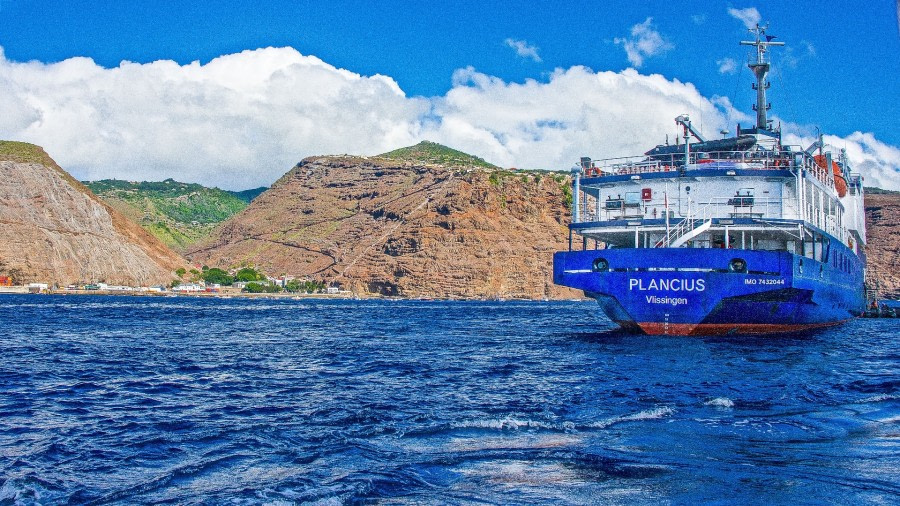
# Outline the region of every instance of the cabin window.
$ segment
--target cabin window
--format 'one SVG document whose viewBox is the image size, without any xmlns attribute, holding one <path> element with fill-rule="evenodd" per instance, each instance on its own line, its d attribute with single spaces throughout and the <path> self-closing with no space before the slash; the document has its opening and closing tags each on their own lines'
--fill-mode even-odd
<svg viewBox="0 0 900 506">
<path fill-rule="evenodd" d="M 641 203 L 641 192 L 626 192 L 625 197 L 625 207 L 639 207 Z"/>
</svg>

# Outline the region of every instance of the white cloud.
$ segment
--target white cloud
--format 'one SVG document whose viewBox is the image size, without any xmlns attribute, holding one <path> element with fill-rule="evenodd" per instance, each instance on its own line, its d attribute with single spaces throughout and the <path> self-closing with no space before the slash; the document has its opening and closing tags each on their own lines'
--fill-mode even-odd
<svg viewBox="0 0 900 506">
<path fill-rule="evenodd" d="M 815 48 L 809 41 L 801 40 L 797 49 L 792 46 L 785 47 L 780 59 L 779 62 L 783 66 L 796 69 L 801 62 L 808 59 L 812 59 L 816 57 L 816 52 Z"/>
<path fill-rule="evenodd" d="M 737 70 L 737 63 L 734 59 L 730 58 L 724 58 L 715 62 L 719 67 L 718 69 L 719 73 L 726 74 L 734 74 Z"/>
<path fill-rule="evenodd" d="M 360 76 L 287 48 L 269 48 L 223 56 L 203 65 L 160 61 L 147 64 L 124 63 L 108 70 L 83 57 L 52 64 L 11 62 L 0 56 L 0 138 L 39 143 L 65 168 L 81 179 L 178 180 L 238 190 L 271 183 L 305 156 L 344 153 L 372 155 L 428 139 L 468 152 L 500 165 L 539 169 L 565 169 L 582 155 L 604 158 L 639 154 L 679 132 L 673 117 L 686 112 L 709 139 L 722 129 L 753 122 L 724 97 L 704 98 L 692 84 L 630 69 L 620 72 L 595 72 L 583 67 L 556 70 L 546 80 L 511 83 L 469 68 L 455 72 L 452 89 L 442 97 L 407 97 L 392 78 L 381 76 Z M 877 140 L 873 134 L 856 134 L 828 142 L 846 148 L 851 160 L 873 185 L 900 190 L 898 149 Z M 786 126 L 797 137 L 810 137 L 802 129 Z"/>
<path fill-rule="evenodd" d="M 168 177 L 236 189 L 271 183 L 304 155 L 328 153 L 376 153 L 419 138 L 419 117 L 430 108 L 426 99 L 407 98 L 393 79 L 378 75 L 367 77 L 340 69 L 289 48 L 267 48 L 219 57 L 206 64 L 179 65 L 169 60 L 143 64 L 125 62 L 108 70 L 85 58 L 73 58 L 57 63 L 13 63 L 0 56 L 0 137 L 40 143 L 65 167 L 82 179 L 118 178 L 136 180 L 160 180 Z"/>
<path fill-rule="evenodd" d="M 761 15 L 755 7 L 743 8 L 745 9 L 729 8 L 728 13 L 733 17 L 739 20 L 744 24 L 746 28 L 751 29 L 755 27 L 761 20 Z"/>
<path fill-rule="evenodd" d="M 523 40 L 516 40 L 508 37 L 504 42 L 507 46 L 515 50 L 518 56 L 530 59 L 536 62 L 541 62 L 542 60 L 539 55 L 537 47 L 529 44 Z"/>
<path fill-rule="evenodd" d="M 710 132 L 716 132 L 725 126 L 725 117 L 713 102 L 701 96 L 693 85 L 669 80 L 659 75 L 642 75 L 632 69 L 619 72 L 595 72 L 583 67 L 573 67 L 567 70 L 557 69 L 545 83 L 529 80 L 523 83 L 509 83 L 477 72 L 471 68 L 458 71 L 454 77 L 455 86 L 442 98 L 436 99 L 434 112 L 442 120 L 436 127 L 435 140 L 472 153 L 504 166 L 527 168 L 567 168 L 582 155 L 603 158 L 639 154 L 679 132 L 673 119 L 682 112 L 691 114 L 695 124 Z"/>
<path fill-rule="evenodd" d="M 652 25 L 652 18 L 648 17 L 644 22 L 632 26 L 631 31 L 631 38 L 615 38 L 614 43 L 618 45 L 622 45 L 626 52 L 627 58 L 631 64 L 638 68 L 643 64 L 645 58 L 655 56 L 663 53 L 675 47 L 663 37 Z"/>
</svg>

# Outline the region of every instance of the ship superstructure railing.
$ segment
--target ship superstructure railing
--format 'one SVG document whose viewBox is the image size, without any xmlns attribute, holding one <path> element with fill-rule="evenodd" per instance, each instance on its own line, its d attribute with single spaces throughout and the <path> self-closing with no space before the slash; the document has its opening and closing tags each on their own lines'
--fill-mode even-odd
<svg viewBox="0 0 900 506">
<path fill-rule="evenodd" d="M 740 219 L 772 219 L 803 220 L 842 240 L 846 240 L 849 233 L 843 214 L 819 212 L 810 213 L 801 211 L 799 199 L 795 197 L 781 198 L 763 196 L 737 191 L 734 196 L 705 199 L 702 203 L 696 200 L 684 201 L 675 197 L 640 203 L 635 206 L 612 208 L 597 205 L 595 200 L 584 200 L 573 223 L 592 223 L 601 228 L 605 227 L 614 228 L 620 227 L 622 222 L 642 223 L 646 220 L 659 223 L 668 213 L 672 224 L 671 237 L 666 238 L 665 242 L 669 243 L 708 220 L 713 219 L 735 220 Z"/>
<path fill-rule="evenodd" d="M 691 152 L 687 164 L 684 163 L 684 153 L 675 153 L 612 158 L 593 160 L 583 168 L 583 175 L 587 178 L 623 175 L 635 175 L 670 172 L 675 173 L 696 170 L 721 170 L 724 175 L 731 175 L 728 171 L 743 170 L 794 170 L 801 168 L 809 173 L 825 185 L 833 186 L 834 180 L 832 171 L 826 169 L 825 164 L 813 154 L 806 152 L 796 146 L 786 146 L 779 150 L 713 151 L 703 151 Z"/>
<path fill-rule="evenodd" d="M 663 219 L 668 212 L 673 219 L 680 219 L 686 216 L 700 216 L 710 218 L 772 218 L 799 219 L 799 206 L 796 198 L 781 198 L 767 197 L 746 193 L 736 192 L 734 196 L 710 198 L 700 205 L 697 201 L 683 201 L 676 196 L 668 197 L 658 197 L 652 201 L 640 201 L 633 205 L 620 201 L 601 201 L 599 207 L 593 198 L 585 200 L 579 208 L 579 214 L 574 221 L 575 223 L 643 219 Z"/>
</svg>

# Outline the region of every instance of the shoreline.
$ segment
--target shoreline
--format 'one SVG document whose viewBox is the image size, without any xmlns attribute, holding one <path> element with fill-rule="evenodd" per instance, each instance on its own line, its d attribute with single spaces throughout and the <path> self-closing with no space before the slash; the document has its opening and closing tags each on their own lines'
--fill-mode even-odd
<svg viewBox="0 0 900 506">
<path fill-rule="evenodd" d="M 514 302 L 518 301 L 545 302 L 576 301 L 581 302 L 592 301 L 588 298 L 572 299 L 551 299 L 545 298 L 537 299 L 504 297 L 498 298 L 458 298 L 436 297 L 388 297 L 375 294 L 367 294 L 361 295 L 348 292 L 335 294 L 319 293 L 312 294 L 306 293 L 249 293 L 236 291 L 214 292 L 154 292 L 134 290 L 71 290 L 62 289 L 42 291 L 37 293 L 29 292 L 28 287 L 1 287 L 0 296 L 5 295 L 41 295 L 64 296 L 89 296 L 93 295 L 134 297 L 138 296 L 159 297 L 186 297 L 228 299 L 234 298 L 253 299 L 286 299 L 290 300 L 311 299 L 387 300 L 420 301 L 467 301 L 490 302 Z"/>
</svg>

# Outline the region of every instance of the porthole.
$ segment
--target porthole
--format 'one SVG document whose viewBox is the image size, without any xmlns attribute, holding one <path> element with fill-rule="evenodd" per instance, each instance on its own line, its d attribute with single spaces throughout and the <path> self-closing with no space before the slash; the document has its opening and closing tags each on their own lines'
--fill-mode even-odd
<svg viewBox="0 0 900 506">
<path fill-rule="evenodd" d="M 732 272 L 744 273 L 747 272 L 747 266 L 746 261 L 740 258 L 735 258 L 730 261 L 729 267 Z"/>
</svg>

